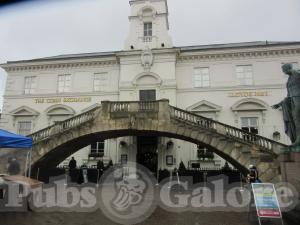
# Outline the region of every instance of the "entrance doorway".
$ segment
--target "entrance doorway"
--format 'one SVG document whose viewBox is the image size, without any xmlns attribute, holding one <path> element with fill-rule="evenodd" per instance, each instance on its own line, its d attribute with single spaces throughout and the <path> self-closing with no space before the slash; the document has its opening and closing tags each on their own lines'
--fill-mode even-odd
<svg viewBox="0 0 300 225">
<path fill-rule="evenodd" d="M 158 160 L 157 145 L 158 147 L 158 137 L 152 136 L 141 136 L 137 137 L 137 163 L 139 163 L 149 169 L 153 173 L 157 172 Z M 153 90 L 140 90 L 139 93 L 139 97 L 140 101 L 155 101 L 156 99 L 156 90 L 152 89 Z"/>
<path fill-rule="evenodd" d="M 158 147 L 158 137 L 152 136 L 138 136 L 137 139 L 137 163 L 138 163 L 149 169 L 151 172 L 155 173 L 157 172 L 158 160 L 157 145 Z"/>
<path fill-rule="evenodd" d="M 156 90 L 140 90 L 139 93 L 139 97 L 140 101 L 155 101 L 156 99 Z"/>
</svg>

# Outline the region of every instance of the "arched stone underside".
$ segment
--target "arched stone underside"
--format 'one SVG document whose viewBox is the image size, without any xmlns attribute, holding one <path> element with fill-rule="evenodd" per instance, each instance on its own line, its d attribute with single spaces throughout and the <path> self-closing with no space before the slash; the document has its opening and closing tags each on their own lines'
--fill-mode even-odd
<svg viewBox="0 0 300 225">
<path fill-rule="evenodd" d="M 102 102 L 101 106 L 37 132 L 31 135 L 34 141 L 33 154 L 33 175 L 37 168 L 50 167 L 54 167 L 68 156 L 99 138 L 107 139 L 125 136 L 151 135 L 169 137 L 179 139 L 206 146 L 241 170 L 245 175 L 247 172 L 247 166 L 253 163 L 257 166 L 260 173 L 260 178 L 266 182 L 275 182 L 280 180 L 280 171 L 277 156 L 281 149 L 284 145 L 266 138 L 250 134 L 237 128 L 226 125 L 174 107 L 170 106 L 167 99 L 153 102 Z"/>
</svg>

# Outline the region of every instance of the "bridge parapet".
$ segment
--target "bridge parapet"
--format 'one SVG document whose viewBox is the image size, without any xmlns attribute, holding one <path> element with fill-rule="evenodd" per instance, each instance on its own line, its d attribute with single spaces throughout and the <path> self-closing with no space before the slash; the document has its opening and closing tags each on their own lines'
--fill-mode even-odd
<svg viewBox="0 0 300 225">
<path fill-rule="evenodd" d="M 102 102 L 102 107 L 103 115 L 107 115 L 107 119 L 127 118 L 133 116 L 137 118 L 143 118 L 145 119 L 150 118 L 160 120 L 164 120 L 169 119 L 168 109 L 169 105 L 169 101 L 162 99 L 164 100 L 154 101 L 132 101 L 112 102 L 108 101 Z"/>
<path fill-rule="evenodd" d="M 128 128 L 133 129 L 132 125 L 136 119 L 145 120 L 150 119 L 154 121 L 155 120 L 159 126 L 163 127 L 168 124 L 172 123 L 171 119 L 181 122 L 181 125 L 194 127 L 193 129 L 205 130 L 213 134 L 225 137 L 231 140 L 246 144 L 251 147 L 253 147 L 275 154 L 280 153 L 281 149 L 286 146 L 280 143 L 264 137 L 250 133 L 241 129 L 192 113 L 169 105 L 169 101 L 165 99 L 157 101 L 118 101 L 120 102 L 103 101 L 100 106 L 78 115 L 41 130 L 30 135 L 33 139 L 34 144 L 47 139 L 64 132 L 82 125 L 97 118 L 103 121 L 126 118 L 130 120 Z"/>
<path fill-rule="evenodd" d="M 79 126 L 88 122 L 94 119 L 98 116 L 101 107 L 96 107 L 84 113 L 83 113 L 62 121 L 38 131 L 28 136 L 33 139 L 33 143 L 35 144 L 39 142 L 50 138 L 56 135 L 61 134 L 66 131 Z"/>
<path fill-rule="evenodd" d="M 238 141 L 249 145 L 256 146 L 263 150 L 267 151 L 271 153 L 278 154 L 286 145 L 264 137 L 245 131 L 236 127 L 231 126 L 199 115 L 174 107 L 170 106 L 170 112 L 171 118 L 173 118 L 203 129 L 214 132 L 217 134 L 223 135 L 229 139 Z"/>
</svg>

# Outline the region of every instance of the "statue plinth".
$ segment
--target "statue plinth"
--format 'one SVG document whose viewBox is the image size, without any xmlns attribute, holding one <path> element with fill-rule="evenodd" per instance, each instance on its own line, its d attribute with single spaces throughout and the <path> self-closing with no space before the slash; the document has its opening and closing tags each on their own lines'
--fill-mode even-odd
<svg viewBox="0 0 300 225">
<path fill-rule="evenodd" d="M 290 153 L 288 152 L 293 153 L 300 153 L 300 145 L 291 145 L 287 147 L 282 150 L 282 153 L 285 154 Z"/>
<path fill-rule="evenodd" d="M 300 146 L 290 146 L 284 149 L 287 151 L 284 151 L 279 155 L 278 160 L 280 163 L 281 174 L 282 182 L 287 182 L 293 185 L 297 190 L 298 191 L 300 191 L 300 181 L 298 180 L 297 180 L 300 169 L 300 154 L 299 150 Z"/>
</svg>

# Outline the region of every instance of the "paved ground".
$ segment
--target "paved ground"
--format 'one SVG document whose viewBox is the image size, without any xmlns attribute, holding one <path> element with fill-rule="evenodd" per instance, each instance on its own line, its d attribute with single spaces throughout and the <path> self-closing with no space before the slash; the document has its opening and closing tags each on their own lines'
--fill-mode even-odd
<svg viewBox="0 0 300 225">
<path fill-rule="evenodd" d="M 98 211 L 91 213 L 36 213 L 32 212 L 24 213 L 0 213 L 1 222 L 0 223 L 4 225 L 117 225 L 105 217 L 99 209 Z M 250 225 L 259 224 L 254 221 L 249 222 L 247 218 L 247 213 L 227 213 L 223 212 L 203 213 L 186 212 L 182 213 L 170 213 L 158 208 L 149 218 L 139 225 Z M 285 223 L 285 225 L 293 225 L 291 224 Z M 274 223 L 268 223 L 269 225 Z"/>
<path fill-rule="evenodd" d="M 159 207 L 157 207 L 153 214 L 138 225 L 254 225 L 258 224 L 256 220 L 256 213 L 250 215 L 251 220 L 249 222 L 247 210 L 243 212 L 222 212 L 218 211 L 210 212 L 193 212 L 189 211 L 177 213 L 168 212 Z M 0 213 L 0 225 L 117 225 L 117 223 L 113 222 L 104 215 L 100 209 L 93 212 L 81 213 L 76 212 L 68 213 L 58 212 L 52 213 L 32 212 L 32 211 L 24 213 Z M 292 225 L 293 223 L 285 222 L 285 225 Z M 266 223 L 269 224 L 281 224 L 279 223 Z M 175 193 L 179 193 L 177 189 Z"/>
<path fill-rule="evenodd" d="M 92 213 L 36 213 L 32 212 L 26 213 L 0 213 L 1 220 L 1 224 L 6 225 L 77 225 L 112 225 L 117 224 L 107 219 L 99 210 Z M 243 213 L 194 213 L 190 212 L 178 213 L 170 213 L 158 208 L 148 219 L 140 224 L 143 225 L 208 225 L 246 225 L 250 224 L 247 219 L 247 214 Z"/>
</svg>

